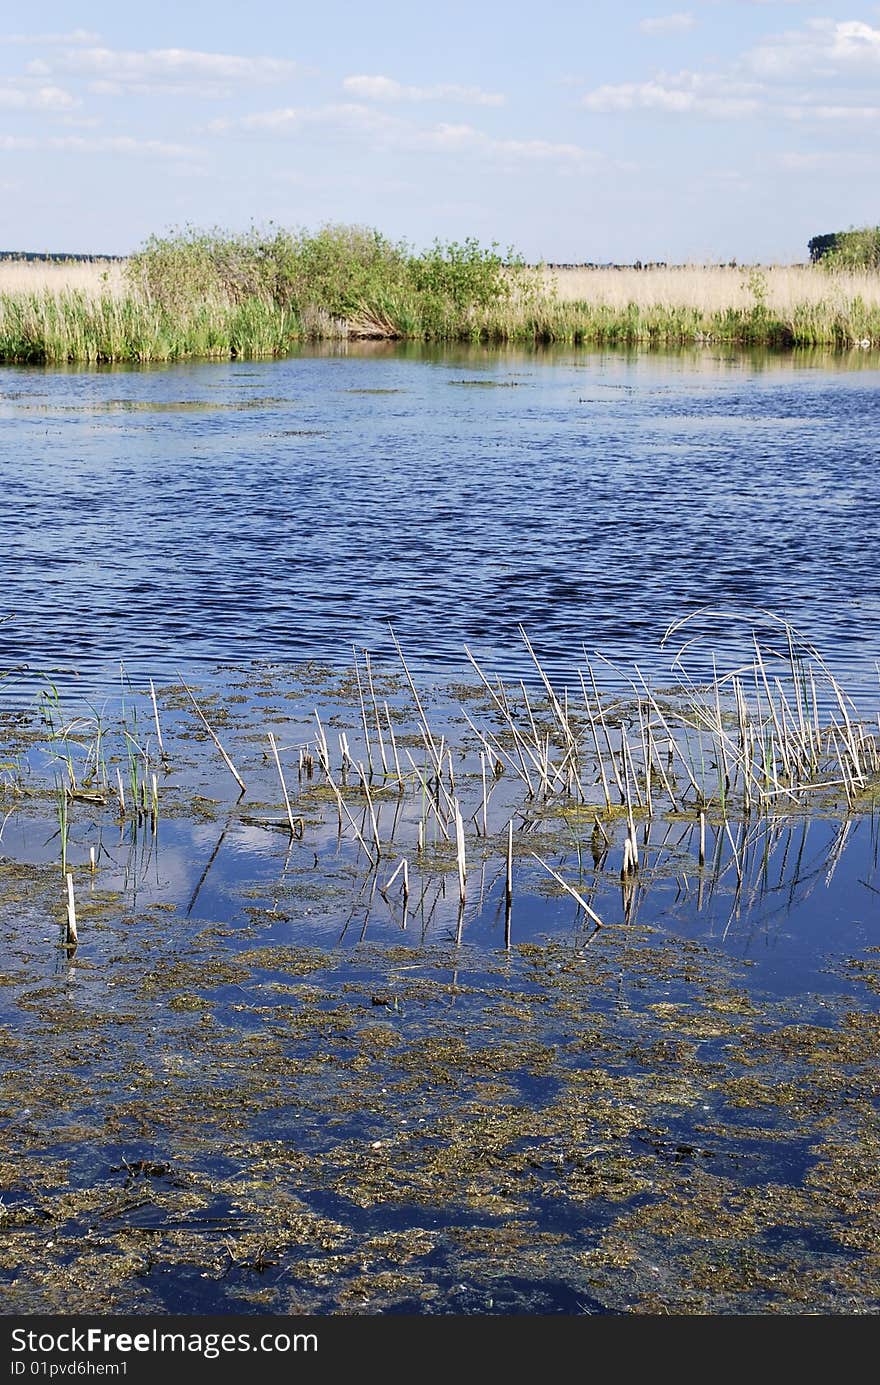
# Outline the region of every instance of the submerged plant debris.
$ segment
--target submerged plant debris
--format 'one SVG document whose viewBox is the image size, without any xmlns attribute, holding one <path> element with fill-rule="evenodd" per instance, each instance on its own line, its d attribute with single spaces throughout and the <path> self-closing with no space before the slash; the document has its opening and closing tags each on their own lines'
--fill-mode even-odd
<svg viewBox="0 0 880 1385">
<path fill-rule="evenodd" d="M 758 678 L 759 706 L 740 685 L 600 700 L 586 680 L 580 706 L 547 683 L 512 694 L 487 675 L 466 689 L 420 690 L 406 666 L 378 670 L 364 657 L 343 677 L 318 667 L 233 669 L 211 687 L 124 688 L 111 705 L 69 710 L 57 688 L 2 718 L 0 1045 L 5 1122 L 0 1139 L 0 1306 L 5 1313 L 411 1313 L 862 1314 L 880 1311 L 880 1203 L 877 1195 L 880 993 L 876 735 L 848 703 L 817 692 L 817 668 L 791 648 L 792 684 Z"/>
</svg>

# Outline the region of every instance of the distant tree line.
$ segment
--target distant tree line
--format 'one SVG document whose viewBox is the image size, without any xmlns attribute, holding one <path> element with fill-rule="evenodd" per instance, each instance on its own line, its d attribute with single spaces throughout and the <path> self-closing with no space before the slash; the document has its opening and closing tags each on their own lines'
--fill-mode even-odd
<svg viewBox="0 0 880 1385">
<path fill-rule="evenodd" d="M 880 226 L 855 228 L 844 231 L 815 236 L 807 243 L 811 262 L 821 263 L 828 268 L 880 268 Z"/>
<path fill-rule="evenodd" d="M 123 256 L 106 254 L 86 255 L 77 253 L 5 251 L 0 250 L 0 261 L 32 262 L 83 263 L 89 263 L 95 260 L 106 261 L 124 260 Z"/>
</svg>

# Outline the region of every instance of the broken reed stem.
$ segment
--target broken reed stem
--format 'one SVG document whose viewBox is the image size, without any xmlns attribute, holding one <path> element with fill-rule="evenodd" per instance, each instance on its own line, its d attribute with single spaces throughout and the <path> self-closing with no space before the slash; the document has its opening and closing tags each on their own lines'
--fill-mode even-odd
<svg viewBox="0 0 880 1385">
<path fill-rule="evenodd" d="M 75 949 L 78 944 L 78 933 L 75 904 L 73 875 L 68 872 L 66 876 L 67 896 L 67 909 L 65 939 L 65 944 L 70 948 Z"/>
<path fill-rule="evenodd" d="M 442 818 L 434 795 L 429 788 L 427 776 L 427 765 L 424 771 L 418 767 L 408 749 L 404 751 L 421 786 L 425 803 L 430 807 L 436 819 L 445 840 L 449 841 L 449 834 L 446 822 Z"/>
<path fill-rule="evenodd" d="M 315 715 L 318 731 L 318 740 L 316 748 L 319 762 L 325 774 L 330 779 L 331 775 L 329 751 L 325 732 L 317 709 L 315 709 Z"/>
<path fill-rule="evenodd" d="M 391 888 L 398 876 L 402 873 L 402 892 L 405 905 L 409 895 L 408 866 L 407 858 L 403 857 L 387 881 L 383 892 L 386 893 Z"/>
<path fill-rule="evenodd" d="M 343 811 L 347 818 L 358 841 L 373 866 L 378 862 L 373 860 L 373 856 L 358 826 L 333 778 L 330 766 L 326 737 L 317 709 L 315 715 L 318 728 L 318 742 L 317 746 L 318 758 L 328 783 L 334 795 L 337 804 L 341 834 Z"/>
<path fill-rule="evenodd" d="M 154 717 L 155 724 L 160 755 L 163 760 L 167 758 L 165 753 L 160 724 L 158 708 L 155 690 L 153 680 L 150 678 L 150 688 Z"/>
<path fill-rule="evenodd" d="M 566 892 L 570 894 L 598 927 L 604 926 L 603 922 L 579 892 L 569 884 L 551 867 L 535 853 L 530 853 L 534 858 L 560 885 Z"/>
<path fill-rule="evenodd" d="M 438 753 L 418 692 L 403 654 L 402 649 L 392 628 L 389 625 L 389 630 L 404 671 L 405 676 L 421 720 L 424 739 L 433 757 L 438 776 L 442 775 L 442 761 Z"/>
<path fill-rule="evenodd" d="M 546 690 L 555 715 L 565 738 L 570 742 L 574 739 L 570 726 L 549 680 L 535 653 L 524 627 L 520 625 L 519 630 L 528 652 L 533 661 Z"/>
<path fill-rule="evenodd" d="M 402 788 L 403 785 L 403 779 L 393 727 L 392 721 L 387 701 L 386 700 L 383 704 L 395 766 L 397 777 Z"/>
<path fill-rule="evenodd" d="M 628 835 L 624 840 L 621 870 L 621 880 L 625 881 L 627 878 L 635 869 L 632 856 L 632 845 L 630 836 Z"/>
<path fill-rule="evenodd" d="M 371 664 L 369 652 L 364 649 L 364 654 L 368 684 L 372 703 L 376 727 L 380 755 L 384 776 L 388 777 L 389 771 L 377 701 L 374 688 Z"/>
<path fill-rule="evenodd" d="M 466 890 L 467 878 L 466 869 L 464 828 L 462 815 L 457 801 L 455 807 L 455 826 L 457 858 L 460 892 L 460 900 L 463 906 L 466 899 Z"/>
<path fill-rule="evenodd" d="M 518 770 L 513 760 L 499 747 L 490 747 L 487 740 L 475 726 L 465 711 L 464 715 L 467 721 L 497 758 L 504 758 L 515 772 L 520 774 L 526 784 L 530 798 L 534 795 L 534 788 L 522 752 L 521 742 L 525 743 L 516 725 L 507 702 L 505 691 L 500 679 L 498 692 L 491 686 L 469 648 L 465 645 L 465 653 L 481 682 L 486 689 L 494 706 L 504 719 L 512 735 L 520 764 Z M 530 758 L 534 761 L 534 756 L 526 743 L 525 747 Z"/>
<path fill-rule="evenodd" d="M 506 883 L 505 894 L 507 909 L 509 910 L 512 904 L 513 892 L 512 886 L 513 880 L 513 819 L 510 819 L 508 826 L 507 839 L 506 864 Z"/>
<path fill-rule="evenodd" d="M 363 766 L 358 762 L 357 768 L 366 799 L 371 820 L 376 851 L 376 862 L 381 858 L 382 850 L 377 819 Z"/>
<path fill-rule="evenodd" d="M 594 671 L 592 666 L 588 664 L 588 668 L 600 723 L 602 728 L 607 749 L 610 765 L 622 802 L 626 799 L 618 770 L 602 706 Z"/>
<path fill-rule="evenodd" d="M 599 744 L 598 735 L 587 692 L 586 685 L 582 671 L 578 670 L 584 702 L 594 744 L 596 760 L 599 769 L 607 811 L 611 810 L 611 800 L 608 782 L 606 775 L 602 753 Z"/>
<path fill-rule="evenodd" d="M 274 734 L 270 731 L 268 735 L 281 784 L 291 837 L 296 835 L 295 819 L 294 819 Z"/>
<path fill-rule="evenodd" d="M 181 683 L 190 699 L 196 712 L 218 749 L 224 761 L 240 787 L 242 794 L 246 793 L 246 787 L 231 759 L 222 745 L 219 739 L 202 712 L 193 694 L 181 676 Z"/>
<path fill-rule="evenodd" d="M 359 657 L 356 649 L 354 649 L 355 663 L 355 671 L 358 694 L 368 762 L 371 776 L 373 771 L 372 746 L 368 726 L 365 701 L 361 683 Z"/>
</svg>

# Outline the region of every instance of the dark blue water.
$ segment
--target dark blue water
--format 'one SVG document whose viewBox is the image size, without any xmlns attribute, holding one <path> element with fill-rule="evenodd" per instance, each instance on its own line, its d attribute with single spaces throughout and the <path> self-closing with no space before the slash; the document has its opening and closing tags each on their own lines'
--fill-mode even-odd
<svg viewBox="0 0 880 1385">
<path fill-rule="evenodd" d="M 681 642 L 693 673 L 748 655 L 753 623 L 771 644 L 781 631 L 763 610 L 793 621 L 876 710 L 879 363 L 699 355 L 428 353 L 385 348 L 263 362 L 98 373 L 0 369 L 0 672 L 64 666 L 54 742 L 32 747 L 13 716 L 0 727 L 0 891 L 6 927 L 0 1001 L 7 1032 L 11 1235 L 27 1237 L 0 1278 L 11 1308 L 46 1312 L 75 1271 L 92 1311 L 149 1307 L 170 1311 L 592 1312 L 878 1311 L 877 1278 L 864 1255 L 876 1086 L 880 840 L 870 807 L 842 822 L 833 803 L 728 821 L 685 813 L 639 822 L 640 871 L 622 879 L 624 822 L 523 807 L 510 774 L 498 783 L 485 836 L 475 835 L 485 791 L 477 764 L 455 759 L 470 863 L 466 904 L 430 818 L 426 852 L 415 847 L 425 802 L 415 776 L 408 795 L 375 794 L 382 862 L 370 870 L 322 787 L 294 768 L 318 702 L 332 739 L 344 727 L 361 755 L 351 680 L 213 670 L 254 660 L 350 664 L 352 642 L 388 652 L 390 619 L 416 670 L 455 673 L 466 641 L 505 676 L 528 667 L 517 626 L 525 624 L 550 670 L 564 677 L 593 649 L 663 679 Z M 135 675 L 192 674 L 249 786 L 245 798 L 175 692 L 158 687 L 169 763 L 161 764 L 157 819 L 72 799 L 65 852 L 81 924 L 77 951 L 60 948 L 67 903 L 54 789 L 69 755 L 84 783 L 99 725 L 109 771 L 129 758 L 112 706 L 70 723 L 76 688 L 106 682 L 125 694 L 127 722 L 152 745 L 151 705 L 118 679 L 118 659 Z M 268 730 L 277 735 L 303 833 L 285 832 Z M 427 698 L 434 728 L 456 746 L 466 733 L 449 699 Z M 411 1278 L 384 1257 L 381 1236 L 407 1236 L 417 1258 Z M 580 889 L 606 925 L 596 931 L 542 863 Z M 505 827 L 517 816 L 511 916 L 505 911 Z M 705 606 L 743 615 L 693 620 L 660 649 L 666 625 Z M 281 1224 L 287 1206 L 338 1222 L 294 1232 Z M 399 857 L 409 857 L 410 899 L 390 884 Z M 346 1299 L 347 1281 L 364 1271 L 378 1287 Z M 96 1244 L 109 1264 L 106 1276 L 89 1275 Z M 0 681 L 11 706 L 26 675 Z M 686 1205 L 696 1221 L 663 1221 Z"/>
<path fill-rule="evenodd" d="M 446 671 L 461 667 L 465 641 L 498 672 L 520 672 L 519 622 L 526 626 L 549 667 L 564 675 L 592 649 L 661 674 L 670 661 L 657 647 L 668 623 L 703 606 L 777 612 L 804 630 L 854 691 L 875 684 L 876 622 L 880 607 L 880 369 L 861 355 L 860 367 L 816 359 L 467 351 L 432 353 L 386 347 L 261 363 L 202 364 L 132 371 L 0 370 L 0 620 L 0 665 L 63 666 L 99 679 L 124 660 L 130 670 L 157 675 L 249 658 L 346 663 L 353 643 L 384 650 L 390 621 L 416 665 Z M 711 620 L 712 648 L 737 658 L 737 645 Z M 708 669 L 709 646 L 691 649 L 695 673 Z"/>
</svg>

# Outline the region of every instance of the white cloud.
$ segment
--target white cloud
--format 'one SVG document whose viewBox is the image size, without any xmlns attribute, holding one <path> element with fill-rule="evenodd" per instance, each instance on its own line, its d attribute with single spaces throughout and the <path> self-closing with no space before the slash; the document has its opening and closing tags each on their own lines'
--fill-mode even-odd
<svg viewBox="0 0 880 1385">
<path fill-rule="evenodd" d="M 0 135 L 0 149 L 11 151 L 54 150 L 77 154 L 119 154 L 129 156 L 143 155 L 163 158 L 184 159 L 191 157 L 197 152 L 190 147 L 162 141 L 123 136 L 108 136 L 90 137 L 73 135 L 49 137 L 16 136 Z"/>
<path fill-rule="evenodd" d="M 281 135 L 295 134 L 308 127 L 323 127 L 351 133 L 372 133 L 396 128 L 399 123 L 396 119 L 359 103 L 337 103 L 311 108 L 290 106 L 252 114 L 238 119 L 220 118 L 210 122 L 206 128 L 211 133 L 220 134 L 237 130 L 241 132 L 264 132 Z"/>
<path fill-rule="evenodd" d="M 391 78 L 383 76 L 354 75 L 344 78 L 343 85 L 346 90 L 363 99 L 390 102 L 450 101 L 456 103 L 486 106 L 501 106 L 505 99 L 503 95 L 484 91 L 480 88 L 462 86 L 455 84 L 438 84 L 426 86 L 405 85 Z"/>
<path fill-rule="evenodd" d="M 185 97 L 193 99 L 216 100 L 227 99 L 234 94 L 234 87 L 228 83 L 206 82 L 121 81 L 98 79 L 87 83 L 86 89 L 90 95 L 107 98 L 117 98 L 125 96 L 172 97 Z"/>
<path fill-rule="evenodd" d="M 874 121 L 880 118 L 880 105 L 814 105 L 810 103 L 782 107 L 781 112 L 787 119 L 801 122 L 817 120 L 822 121 Z"/>
<path fill-rule="evenodd" d="M 69 110 L 79 103 L 69 92 L 53 85 L 33 86 L 13 85 L 0 85 L 0 108 L 18 110 L 59 111 Z"/>
<path fill-rule="evenodd" d="M 164 158 L 185 159 L 194 156 L 198 151 L 189 146 L 151 139 L 143 139 L 127 136 L 88 137 L 72 136 L 52 137 L 45 142 L 52 148 L 81 153 L 109 153 L 130 155 L 143 154 Z"/>
<path fill-rule="evenodd" d="M 99 117 L 80 115 L 73 115 L 65 114 L 60 117 L 58 124 L 67 128 L 92 129 L 99 127 L 102 123 Z"/>
<path fill-rule="evenodd" d="M 586 109 L 602 113 L 647 110 L 684 114 L 698 114 L 719 118 L 751 116 L 758 111 L 760 104 L 754 85 L 726 81 L 721 83 L 715 78 L 688 71 L 683 71 L 675 75 L 661 74 L 651 81 L 602 86 L 587 94 L 581 101 Z"/>
<path fill-rule="evenodd" d="M 602 113 L 649 111 L 724 119 L 742 119 L 760 115 L 795 122 L 870 121 L 878 120 L 877 78 L 880 74 L 880 29 L 863 22 L 810 19 L 801 28 L 770 36 L 727 65 L 705 72 L 657 73 L 651 80 L 602 85 L 581 98 L 583 108 Z"/>
<path fill-rule="evenodd" d="M 242 85 L 259 85 L 289 80 L 300 70 L 298 64 L 286 59 L 266 57 L 248 57 L 175 48 L 150 50 L 116 50 L 104 47 L 85 47 L 80 49 L 72 48 L 56 59 L 40 59 L 30 63 L 27 70 L 38 76 L 59 71 L 117 84 L 126 88 L 138 83 L 174 82 L 188 84 L 201 81 Z"/>
<path fill-rule="evenodd" d="M 580 164 L 600 157 L 596 154 L 572 143 L 558 143 L 535 139 L 495 138 L 469 125 L 441 123 L 428 129 L 413 131 L 400 137 L 401 146 L 416 149 L 427 149 L 441 152 L 472 153 L 499 160 L 568 164 Z"/>
<path fill-rule="evenodd" d="M 86 30 L 78 29 L 64 33 L 18 34 L 12 34 L 0 35 L 0 44 L 9 45 L 42 46 L 62 46 L 88 43 L 93 44 L 100 42 L 100 34 Z"/>
<path fill-rule="evenodd" d="M 829 19 L 810 19 L 802 29 L 768 37 L 746 55 L 748 66 L 759 76 L 768 80 L 799 78 L 826 80 L 862 74 L 880 74 L 880 29 L 857 20 L 837 22 Z"/>
<path fill-rule="evenodd" d="M 697 21 L 693 13 L 689 12 L 677 12 L 669 15 L 643 19 L 639 24 L 639 30 L 647 35 L 686 32 L 696 27 Z"/>
<path fill-rule="evenodd" d="M 562 166 L 586 165 L 603 161 L 603 156 L 573 143 L 560 143 L 536 139 L 496 138 L 469 124 L 441 122 L 430 126 L 422 126 L 359 103 L 341 103 L 312 108 L 286 107 L 234 119 L 216 119 L 206 126 L 207 132 L 219 135 L 238 134 L 281 138 L 300 135 L 310 130 L 320 130 L 342 138 L 358 140 L 374 148 L 402 152 L 433 152 L 481 157 L 495 161 L 541 163 Z"/>
<path fill-rule="evenodd" d="M 813 171 L 849 177 L 854 173 L 864 172 L 880 168 L 880 153 L 861 151 L 836 151 L 785 152 L 777 156 L 775 162 L 782 169 L 798 173 Z"/>
</svg>

